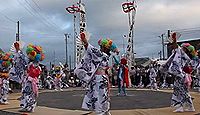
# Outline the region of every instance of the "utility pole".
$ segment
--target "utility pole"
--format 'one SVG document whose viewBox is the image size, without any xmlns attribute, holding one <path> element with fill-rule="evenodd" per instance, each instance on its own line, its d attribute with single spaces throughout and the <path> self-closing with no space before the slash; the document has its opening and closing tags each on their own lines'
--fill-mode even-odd
<svg viewBox="0 0 200 115">
<path fill-rule="evenodd" d="M 162 55 L 164 61 L 165 58 L 165 50 L 164 52 L 165 48 L 164 39 L 164 34 L 159 35 L 161 36 L 157 36 L 161 38 L 162 46 Z"/>
<path fill-rule="evenodd" d="M 17 30 L 16 37 L 16 41 L 19 41 L 19 20 L 17 23 Z"/>
<path fill-rule="evenodd" d="M 162 59 L 161 52 L 160 50 L 158 53 L 158 54 L 160 58 L 160 61 Z"/>
<path fill-rule="evenodd" d="M 68 42 L 67 38 L 68 39 L 70 34 L 63 34 L 65 35 L 65 39 L 66 45 L 65 43 L 66 47 L 66 64 L 68 64 L 68 44 L 67 40 Z"/>
<path fill-rule="evenodd" d="M 74 13 L 74 68 L 76 65 L 76 60 L 77 56 L 76 58 L 76 53 L 78 53 L 76 47 L 76 35 L 77 37 L 76 28 L 76 15 Z"/>
<path fill-rule="evenodd" d="M 125 40 L 127 36 L 125 34 L 123 37 L 123 54 L 125 54 L 125 49 L 124 38 Z"/>
<path fill-rule="evenodd" d="M 167 38 L 169 41 L 169 39 L 171 35 L 171 30 L 168 30 L 167 33 Z M 167 57 L 169 56 L 168 53 L 169 54 L 168 50 L 169 51 L 167 48 Z"/>
<path fill-rule="evenodd" d="M 163 61 L 165 58 L 165 52 L 164 49 L 165 51 L 164 46 L 165 48 L 164 39 L 164 34 L 161 35 L 162 43 L 162 49 Z"/>
<path fill-rule="evenodd" d="M 70 64 L 69 63 L 70 70 L 71 72 L 71 54 L 69 57 L 69 62 Z"/>
<path fill-rule="evenodd" d="M 54 59 L 53 61 L 55 66 L 56 57 L 55 56 L 55 49 L 53 53 Z"/>
<path fill-rule="evenodd" d="M 167 36 L 169 39 L 170 35 L 170 30 L 168 30 L 168 36 Z"/>
<path fill-rule="evenodd" d="M 52 68 L 52 64 L 50 60 L 50 71 Z"/>
</svg>

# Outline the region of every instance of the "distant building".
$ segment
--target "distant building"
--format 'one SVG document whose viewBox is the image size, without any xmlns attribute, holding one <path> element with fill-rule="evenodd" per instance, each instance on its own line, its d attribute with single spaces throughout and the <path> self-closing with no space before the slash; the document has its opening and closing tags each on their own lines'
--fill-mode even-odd
<svg viewBox="0 0 200 115">
<path fill-rule="evenodd" d="M 195 47 L 195 49 L 200 49 L 200 38 L 196 39 L 198 38 L 194 39 L 191 39 L 179 41 L 177 42 L 179 45 L 179 46 L 183 43 L 189 43 Z M 169 57 L 171 55 L 172 51 L 172 49 L 168 43 L 167 46 L 167 56 Z"/>
<path fill-rule="evenodd" d="M 141 58 L 135 58 L 136 65 L 139 66 L 144 66 L 144 67 L 150 64 L 151 63 L 151 59 L 148 57 L 145 57 Z"/>
</svg>

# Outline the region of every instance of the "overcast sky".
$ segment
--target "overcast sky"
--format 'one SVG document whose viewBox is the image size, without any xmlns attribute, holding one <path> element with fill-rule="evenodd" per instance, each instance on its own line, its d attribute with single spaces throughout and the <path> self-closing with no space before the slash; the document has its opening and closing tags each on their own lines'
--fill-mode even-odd
<svg viewBox="0 0 200 115">
<path fill-rule="evenodd" d="M 73 16 L 65 11 L 65 8 L 79 1 L 77 0 L 1 0 L 0 7 L 0 47 L 6 51 L 8 51 L 11 45 L 15 41 L 16 26 L 16 22 L 20 19 L 20 32 L 21 34 L 20 39 L 26 43 L 26 46 L 29 43 L 40 45 L 44 48 L 46 55 L 46 60 L 44 63 L 54 60 L 54 51 L 56 55 L 56 61 L 64 61 L 65 57 L 65 48 L 64 33 L 71 33 L 73 36 Z M 136 57 L 158 57 L 158 53 L 161 49 L 161 39 L 157 37 L 163 33 L 167 32 L 168 29 L 181 31 L 184 31 L 179 29 L 193 28 L 192 32 L 187 31 L 192 29 L 186 29 L 186 31 L 182 33 L 182 39 L 187 39 L 196 38 L 200 37 L 200 0 L 137 0 L 137 9 L 135 27 L 135 38 L 134 36 Z M 115 43 L 117 44 L 121 51 L 123 51 L 123 35 L 128 33 L 128 19 L 127 15 L 122 10 L 121 4 L 127 0 L 82 0 L 85 4 L 87 16 L 87 29 L 91 34 L 90 44 L 97 46 L 97 42 L 96 42 L 99 38 L 103 38 L 107 37 L 112 38 Z M 69 55 L 73 55 L 73 40 L 72 36 L 68 39 Z M 124 39 L 124 43 L 126 44 L 126 39 Z"/>
</svg>

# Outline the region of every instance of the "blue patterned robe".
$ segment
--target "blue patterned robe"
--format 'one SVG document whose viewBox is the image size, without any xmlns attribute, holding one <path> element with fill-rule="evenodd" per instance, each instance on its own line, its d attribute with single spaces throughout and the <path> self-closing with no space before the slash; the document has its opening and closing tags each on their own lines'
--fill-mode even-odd
<svg viewBox="0 0 200 115">
<path fill-rule="evenodd" d="M 25 56 L 22 51 L 19 51 L 15 53 L 14 56 L 13 62 L 14 62 L 13 66 L 10 70 L 9 75 L 11 80 L 14 81 L 19 82 L 17 83 L 22 83 L 22 81 L 23 81 L 26 68 L 27 64 L 25 58 Z"/>
<path fill-rule="evenodd" d="M 88 90 L 85 96 L 82 104 L 82 108 L 89 110 L 94 110 L 98 115 L 99 113 L 103 114 L 108 112 L 110 108 L 109 95 L 108 86 L 108 76 L 106 75 L 98 75 L 94 73 L 98 70 L 96 69 L 104 69 L 108 66 L 108 62 L 109 58 L 107 55 L 91 45 L 88 45 L 88 47 L 84 56 L 80 63 L 81 64 L 78 64 L 75 70 L 75 72 L 77 76 L 83 83 L 87 84 L 89 89 Z"/>
<path fill-rule="evenodd" d="M 181 106 L 193 107 L 193 105 L 191 97 L 189 93 L 187 85 L 185 83 L 185 77 L 188 75 L 183 71 L 183 67 L 188 65 L 191 61 L 191 60 L 183 50 L 179 47 L 173 52 L 173 53 L 168 60 L 167 63 L 169 67 L 167 71 L 175 76 L 174 87 L 174 91 L 172 96 L 171 105 L 172 106 L 174 107 Z"/>
<path fill-rule="evenodd" d="M 0 103 L 4 104 L 8 102 L 8 98 L 9 88 L 9 75 L 7 78 L 0 76 Z M 0 63 L 0 72 L 4 73 L 8 73 L 10 68 L 11 67 L 4 68 L 6 67 L 3 67 Z"/>
<path fill-rule="evenodd" d="M 23 111 L 28 112 L 34 112 L 35 106 L 36 108 L 38 93 L 38 77 L 40 76 L 38 76 L 35 78 L 31 77 L 28 72 L 27 76 L 24 76 L 24 78 L 22 86 L 22 96 L 20 101 L 20 105 L 21 109 L 20 111 L 25 112 Z M 36 68 L 34 69 L 38 69 L 41 70 L 40 66 L 39 68 L 39 63 L 36 63 L 30 62 L 28 66 L 28 70 L 32 65 Z M 31 70 L 34 71 L 36 70 Z"/>
</svg>

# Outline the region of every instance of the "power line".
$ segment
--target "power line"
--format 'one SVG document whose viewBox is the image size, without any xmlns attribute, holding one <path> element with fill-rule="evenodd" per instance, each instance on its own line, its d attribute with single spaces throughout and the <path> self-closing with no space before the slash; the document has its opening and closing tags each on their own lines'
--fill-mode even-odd
<svg viewBox="0 0 200 115">
<path fill-rule="evenodd" d="M 26 7 L 19 1 L 21 0 L 17 0 L 18 3 L 25 8 L 28 13 L 32 16 L 37 17 L 29 10 L 31 9 L 28 9 L 26 5 Z"/>
<path fill-rule="evenodd" d="M 32 2 L 36 5 L 34 6 L 38 6 L 36 7 L 41 10 L 40 6 L 37 4 L 38 3 L 34 1 L 36 0 L 32 0 Z"/>
<path fill-rule="evenodd" d="M 1 29 L 4 29 L 2 28 L 15 31 L 15 29 L 5 26 L 1 26 L 0 30 Z"/>
<path fill-rule="evenodd" d="M 16 23 L 16 21 L 15 21 L 9 17 L 4 14 L 5 13 L 0 12 L 1 15 L 5 18 L 11 22 Z"/>
<path fill-rule="evenodd" d="M 47 21 L 46 22 L 55 28 L 61 29 L 58 25 L 50 20 L 46 20 L 48 19 L 49 19 L 51 18 L 47 18 L 44 14 L 43 16 L 39 11 L 38 12 L 34 6 L 32 6 L 29 0 L 23 0 L 30 6 L 31 10 L 32 8 L 34 12 L 35 11 L 39 16 L 45 20 Z M 37 8 L 41 11 L 42 11 L 38 4 L 34 1 L 32 0 L 32 1 Z"/>
<path fill-rule="evenodd" d="M 5 31 L 10 32 L 10 30 L 6 29 L 2 29 L 4 28 L 0 29 L 1 31 Z"/>
<path fill-rule="evenodd" d="M 174 31 L 180 32 L 189 31 L 196 30 L 200 30 L 200 27 L 196 27 L 192 28 L 188 28 L 180 29 L 171 30 Z"/>
<path fill-rule="evenodd" d="M 179 33 L 187 33 L 185 34 L 189 33 L 193 33 L 200 32 L 200 30 L 194 30 L 190 31 L 183 31 Z"/>
<path fill-rule="evenodd" d="M 55 28 L 54 24 L 53 26 L 49 21 L 48 23 L 48 19 L 47 21 L 43 16 L 44 15 L 39 14 L 41 13 L 37 11 L 31 4 L 32 3 L 30 3 L 26 0 L 24 0 L 27 5 L 32 9 L 33 12 L 34 10 L 35 14 L 36 14 L 44 20 L 45 20 L 45 24 L 46 22 L 49 26 L 50 25 Z M 57 30 L 56 28 L 55 30 Z"/>
<path fill-rule="evenodd" d="M 197 36 L 195 37 L 200 36 L 200 27 L 195 27 L 193 28 L 188 28 L 184 29 L 172 30 L 180 33 L 182 33 L 180 34 L 184 37 L 185 36 L 189 37 L 187 36 L 193 36 L 191 37 Z"/>
<path fill-rule="evenodd" d="M 42 20 L 40 22 L 47 27 L 49 27 L 53 30 L 58 32 L 58 30 L 54 28 L 53 28 L 46 23 L 45 21 L 40 18 L 33 12 L 32 11 L 30 8 L 31 7 L 26 4 L 25 6 L 20 0 L 17 0 L 18 3 L 26 9 L 26 10 L 31 16 L 36 17 L 40 20 Z M 59 31 L 59 33 L 60 33 L 60 32 Z"/>
<path fill-rule="evenodd" d="M 196 35 L 200 36 L 200 31 L 195 31 L 197 32 L 192 32 L 182 33 L 180 32 L 182 36 L 198 36 Z"/>
<path fill-rule="evenodd" d="M 42 10 L 35 0 L 31 0 L 40 11 L 42 12 Z M 51 22 L 55 25 L 60 28 L 57 24 L 50 20 L 49 21 Z M 49 18 L 50 19 L 48 16 L 46 19 Z M 45 14 L 44 17 L 46 17 Z"/>
<path fill-rule="evenodd" d="M 62 37 L 63 39 L 63 36 L 50 35 L 42 35 L 38 37 L 52 37 L 53 39 L 53 37 L 57 38 L 61 38 Z M 26 34 L 22 33 L 22 36 L 30 35 L 31 34 Z"/>
<path fill-rule="evenodd" d="M 189 35 L 194 34 L 200 33 L 200 30 L 195 30 L 193 31 L 186 31 L 180 32 L 178 33 L 185 34 L 191 34 Z"/>
</svg>

